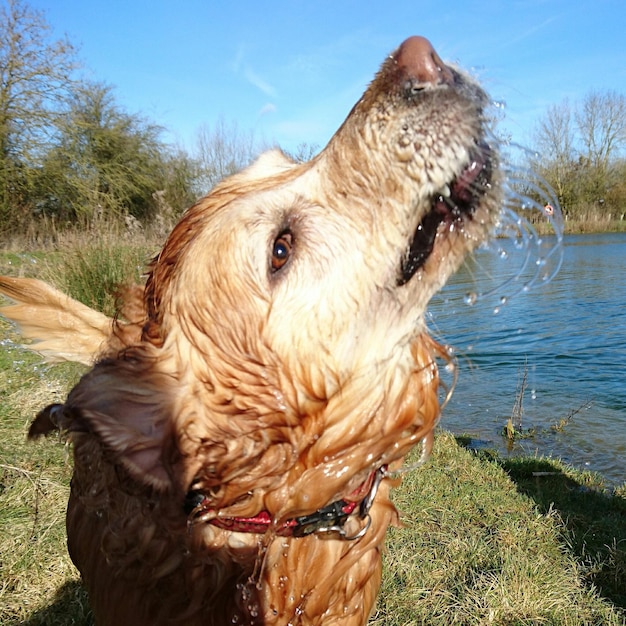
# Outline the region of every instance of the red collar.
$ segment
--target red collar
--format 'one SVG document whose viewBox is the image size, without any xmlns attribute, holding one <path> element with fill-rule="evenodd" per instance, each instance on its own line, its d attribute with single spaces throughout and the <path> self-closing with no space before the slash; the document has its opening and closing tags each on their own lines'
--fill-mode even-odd
<svg viewBox="0 0 626 626">
<path fill-rule="evenodd" d="M 277 535 L 284 536 L 302 537 L 317 532 L 335 532 L 347 539 L 355 539 L 361 537 L 370 526 L 369 512 L 381 481 L 386 476 L 387 466 L 383 466 L 370 474 L 368 478 L 352 495 L 359 495 L 365 493 L 364 497 L 355 501 L 342 499 L 334 502 L 308 515 L 296 517 L 288 520 L 275 530 Z M 252 517 L 225 517 L 213 516 L 206 519 L 207 514 L 216 513 L 209 505 L 209 500 L 201 492 L 190 491 L 186 499 L 186 509 L 189 515 L 190 524 L 205 517 L 207 523 L 232 532 L 263 534 L 274 525 L 270 512 L 262 511 Z M 347 536 L 343 527 L 349 516 L 358 508 L 359 519 L 368 519 L 365 525 L 355 536 Z"/>
</svg>

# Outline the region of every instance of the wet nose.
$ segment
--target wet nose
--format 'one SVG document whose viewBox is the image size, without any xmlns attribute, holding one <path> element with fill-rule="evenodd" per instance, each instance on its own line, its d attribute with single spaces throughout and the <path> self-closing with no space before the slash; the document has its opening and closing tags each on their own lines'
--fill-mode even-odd
<svg viewBox="0 0 626 626">
<path fill-rule="evenodd" d="M 447 84 L 451 85 L 454 81 L 453 73 L 444 63 L 438 55 L 430 42 L 425 37 L 413 36 L 404 41 L 397 50 L 395 57 L 398 68 L 403 70 L 410 79 L 424 85 L 428 84 L 433 85 Z"/>
</svg>

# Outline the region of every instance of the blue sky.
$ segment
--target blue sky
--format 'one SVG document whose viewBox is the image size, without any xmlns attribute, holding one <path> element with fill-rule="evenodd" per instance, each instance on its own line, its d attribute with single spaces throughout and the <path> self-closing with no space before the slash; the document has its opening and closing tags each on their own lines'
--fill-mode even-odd
<svg viewBox="0 0 626 626">
<path fill-rule="evenodd" d="M 565 97 L 575 102 L 592 89 L 611 89 L 626 94 L 626 0 L 404 0 L 238 1 L 109 0 L 95 3 L 87 0 L 30 0 L 30 5 L 43 11 L 56 35 L 66 34 L 79 48 L 90 78 L 114 85 L 118 103 L 131 113 L 140 113 L 169 130 L 168 138 L 192 149 L 199 126 L 213 125 L 221 118 L 244 131 L 253 131 L 257 139 L 293 149 L 302 142 L 323 146 L 343 120 L 389 52 L 411 34 L 428 36 L 442 58 L 458 63 L 478 76 L 495 101 L 505 102 L 506 120 L 503 125 L 515 142 L 530 145 L 533 126 L 550 104 L 560 103 Z"/>
</svg>

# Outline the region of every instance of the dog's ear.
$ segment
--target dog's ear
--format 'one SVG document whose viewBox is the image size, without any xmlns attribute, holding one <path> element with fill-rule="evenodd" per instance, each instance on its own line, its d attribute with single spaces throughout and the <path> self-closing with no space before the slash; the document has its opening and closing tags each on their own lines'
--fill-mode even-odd
<svg viewBox="0 0 626 626">
<path fill-rule="evenodd" d="M 41 411 L 31 426 L 28 437 L 36 437 L 56 429 L 69 433 L 77 446 L 79 438 L 71 435 L 81 433 L 88 433 L 97 438 L 111 461 L 122 466 L 135 481 L 160 491 L 166 490 L 172 483 L 168 469 L 171 458 L 170 414 L 170 404 L 168 390 L 172 388 L 171 377 L 154 371 L 144 363 L 136 360 L 110 359 L 100 363 L 87 373 L 70 393 L 65 404 L 52 405 Z"/>
</svg>

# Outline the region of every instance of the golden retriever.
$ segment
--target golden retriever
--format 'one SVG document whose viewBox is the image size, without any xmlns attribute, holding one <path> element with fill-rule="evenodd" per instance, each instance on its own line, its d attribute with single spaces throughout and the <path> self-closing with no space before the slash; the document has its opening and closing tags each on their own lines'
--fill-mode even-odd
<svg viewBox="0 0 626 626">
<path fill-rule="evenodd" d="M 124 304 L 126 319 L 110 320 L 37 281 L 3 278 L 0 289 L 18 302 L 2 311 L 20 324 L 25 335 L 43 340 L 32 346 L 48 356 L 95 363 L 62 404 L 46 407 L 32 424 L 32 437 L 59 428 L 73 443 L 74 469 L 67 519 L 69 553 L 82 574 L 98 625 L 364 625 L 374 606 L 381 577 L 381 552 L 387 527 L 399 517 L 388 496 L 393 475 L 411 448 L 423 441 L 428 449 L 439 414 L 438 357 L 446 354 L 428 335 L 423 316 L 429 300 L 472 250 L 488 237 L 500 215 L 502 188 L 498 155 L 487 142 L 486 95 L 471 78 L 442 62 L 427 40 L 413 36 L 392 53 L 326 148 L 309 163 L 295 164 L 277 150 L 263 155 L 251 167 L 223 182 L 185 213 L 150 266 L 145 288 L 131 290 Z"/>
</svg>

